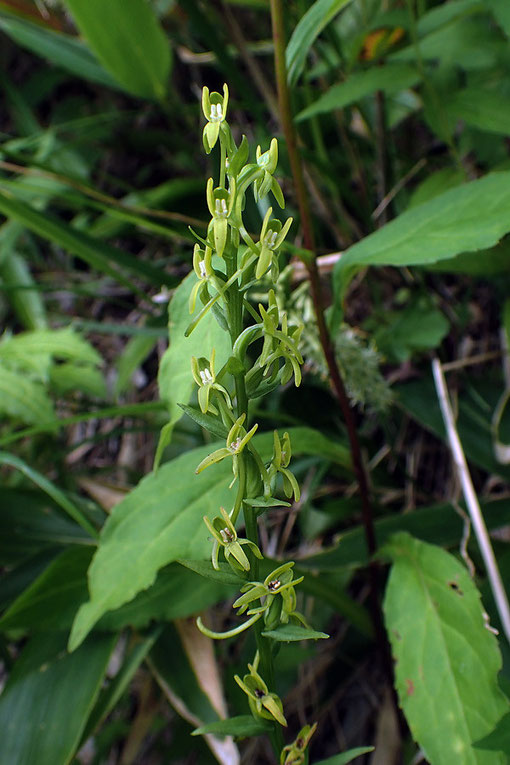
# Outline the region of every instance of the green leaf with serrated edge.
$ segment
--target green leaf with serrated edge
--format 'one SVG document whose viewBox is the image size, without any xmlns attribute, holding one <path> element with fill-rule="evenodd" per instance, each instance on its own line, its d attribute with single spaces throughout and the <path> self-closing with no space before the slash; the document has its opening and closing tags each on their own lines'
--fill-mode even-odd
<svg viewBox="0 0 510 765">
<path fill-rule="evenodd" d="M 173 427 L 183 414 L 180 404 L 187 405 L 196 386 L 191 373 L 191 356 L 210 358 L 212 350 L 215 349 L 215 367 L 217 372 L 224 365 L 232 352 L 229 334 L 222 330 L 211 315 L 204 317 L 188 338 L 183 333 L 202 308 L 201 302 L 197 299 L 194 314 L 189 314 L 189 296 L 198 279 L 193 271 L 181 282 L 175 292 L 169 305 L 169 347 L 163 356 L 159 367 L 158 382 L 161 398 L 168 404 L 170 419 L 165 436 L 165 442 L 169 444 Z"/>
<path fill-rule="evenodd" d="M 290 85 L 294 85 L 299 78 L 304 68 L 307 55 L 316 38 L 337 14 L 348 4 L 351 0 L 316 0 L 302 17 L 296 26 L 288 43 L 286 51 L 286 57 L 287 77 Z"/>
<path fill-rule="evenodd" d="M 270 638 L 276 642 L 293 642 L 303 640 L 311 639 L 315 640 L 320 639 L 328 639 L 329 635 L 323 632 L 316 631 L 299 625 L 291 624 L 282 625 L 282 624 L 275 629 L 264 631 L 262 633 L 264 637 Z"/>
<path fill-rule="evenodd" d="M 100 66 L 95 58 L 84 44 L 76 38 L 69 35 L 60 33 L 16 16 L 2 4 L 2 9 L 0 13 L 0 29 L 20 46 L 57 65 L 80 78 L 113 88 L 118 88 L 116 81 Z"/>
<path fill-rule="evenodd" d="M 510 711 L 498 721 L 493 731 L 477 741 L 473 742 L 473 746 L 477 749 L 502 752 L 508 757 L 510 757 Z"/>
<path fill-rule="evenodd" d="M 369 746 L 367 747 L 358 747 L 324 760 L 314 763 L 314 765 L 346 765 L 357 757 L 374 751 L 374 746 Z"/>
<path fill-rule="evenodd" d="M 177 559 L 179 564 L 193 571 L 203 577 L 227 585 L 239 587 L 243 584 L 245 580 L 236 575 L 228 563 L 218 563 L 219 568 L 215 569 L 210 561 L 182 559 Z"/>
<path fill-rule="evenodd" d="M 508 708 L 508 701 L 498 686 L 497 677 L 502 661 L 495 636 L 487 628 L 479 593 L 464 566 L 442 549 L 422 542 L 404 533 L 394 536 L 380 552 L 393 561 L 383 606 L 386 627 L 395 660 L 395 683 L 401 705 L 414 738 L 422 749 L 427 760 L 435 765 L 503 765 L 505 758 L 475 750 L 470 742 L 488 734 Z"/>
<path fill-rule="evenodd" d="M 0 765 L 67 765 L 76 753 L 87 719 L 101 688 L 108 663 L 117 638 L 113 636 L 92 635 L 75 654 L 68 654 L 65 649 L 66 633 L 50 633 L 44 636 L 39 635 L 28 643 L 17 661 L 0 698 L 0 727 L 2 731 L 2 745 L 0 749 Z"/>
<path fill-rule="evenodd" d="M 234 500 L 235 491 L 228 488 L 232 475 L 230 460 L 224 460 L 215 466 L 196 475 L 195 468 L 209 453 L 222 446 L 221 442 L 192 450 L 161 466 L 157 472 L 147 475 L 134 490 L 115 507 L 102 529 L 100 543 L 88 573 L 90 601 L 81 607 L 74 622 L 70 640 L 70 648 L 76 648 L 103 614 L 124 604 L 153 583 L 159 569 L 177 559 L 208 559 L 210 554 L 209 533 L 202 519 L 205 514 L 213 518 L 221 507 L 230 508 Z M 293 454 L 316 454 L 344 465 L 347 454 L 342 444 L 336 443 L 310 428 L 290 428 L 289 433 Z M 253 442 L 265 460 L 271 458 L 273 447 L 273 432 L 254 436 Z"/>
<path fill-rule="evenodd" d="M 15 418 L 28 425 L 44 426 L 49 430 L 55 429 L 55 414 L 53 405 L 41 383 L 31 380 L 22 374 L 0 367 L 0 416 Z"/>
<path fill-rule="evenodd" d="M 369 746 L 367 747 L 360 747 L 348 750 L 348 751 L 319 762 L 314 763 L 314 765 L 346 765 L 357 757 L 374 751 L 374 746 Z"/>
<path fill-rule="evenodd" d="M 77 26 L 104 67 L 126 91 L 140 97 L 161 100 L 165 97 L 171 62 L 169 41 L 162 29 L 151 5 L 144 0 L 110 0 L 106 3 L 102 0 L 64 0 Z"/>
<path fill-rule="evenodd" d="M 201 410 L 196 407 L 190 406 L 183 404 L 179 404 L 180 409 L 198 424 L 209 432 L 214 436 L 218 438 L 226 438 L 228 434 L 228 430 L 219 419 L 208 414 L 204 414 Z"/>
<path fill-rule="evenodd" d="M 405 64 L 388 64 L 380 67 L 372 67 L 365 71 L 351 73 L 344 82 L 333 86 L 305 109 L 296 116 L 295 120 L 299 122 L 320 114 L 343 108 L 379 91 L 391 94 L 413 87 L 421 80 L 421 76 L 415 67 Z"/>
<path fill-rule="evenodd" d="M 238 738 L 257 736 L 266 734 L 273 729 L 269 721 L 265 721 L 261 719 L 257 719 L 250 715 L 242 715 L 223 720 L 219 720 L 200 727 L 194 730 L 191 735 L 196 736 L 198 735 L 211 734 L 218 736 L 232 736 Z"/>
</svg>

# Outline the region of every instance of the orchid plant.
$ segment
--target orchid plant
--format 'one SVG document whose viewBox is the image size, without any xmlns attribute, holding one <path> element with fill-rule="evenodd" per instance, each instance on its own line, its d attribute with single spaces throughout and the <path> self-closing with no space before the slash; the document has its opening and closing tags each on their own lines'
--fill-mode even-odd
<svg viewBox="0 0 510 765">
<path fill-rule="evenodd" d="M 202 105 L 206 123 L 203 132 L 203 145 L 208 155 L 219 142 L 219 179 L 208 178 L 205 195 L 211 217 L 205 240 L 197 236 L 192 265 L 197 278 L 190 297 L 190 313 L 194 312 L 198 299 L 203 307 L 188 328 L 188 335 L 211 310 L 222 328 L 230 334 L 232 353 L 225 366 L 216 370 L 214 349 L 210 358 L 191 358 L 192 375 L 196 383 L 201 421 L 215 424 L 212 432 L 227 432 L 225 445 L 209 453 L 196 468 L 197 474 L 223 460 L 232 459 L 233 485 L 237 484 L 234 503 L 228 511 L 222 506 L 214 518 L 203 517 L 212 538 L 212 568 L 227 564 L 239 578 L 240 594 L 233 604 L 238 616 L 249 617 L 228 630 L 216 633 L 197 618 L 198 629 L 217 641 L 234 637 L 251 628 L 255 629 L 256 653 L 246 675 L 234 678 L 247 697 L 252 716 L 266 723 L 278 763 L 305 762 L 305 749 L 316 726 L 308 726 L 297 742 L 285 745 L 282 729 L 287 726 L 282 701 L 274 690 L 274 645 L 281 640 L 327 637 L 310 629 L 304 617 L 297 610 L 296 588 L 304 577 L 294 577 L 294 561 L 286 561 L 261 578 L 259 571 L 265 563 L 258 534 L 258 518 L 272 506 L 290 507 L 290 502 L 277 498 L 280 483 L 287 500 L 299 501 L 300 487 L 290 468 L 291 446 L 289 435 L 274 431 L 272 460 L 265 462 L 252 439 L 259 426 L 251 420 L 250 401 L 293 379 L 295 386 L 300 386 L 303 359 L 298 346 L 303 326 L 290 320 L 277 301 L 274 287 L 279 274 L 280 249 L 292 225 L 292 217 L 282 222 L 267 203 L 258 239 L 249 234 L 242 217 L 249 187 L 260 205 L 270 193 L 282 209 L 284 205 L 283 193 L 274 175 L 278 160 L 278 141 L 273 138 L 266 152 L 257 146 L 255 161 L 250 163 L 248 142 L 244 136 L 237 146 L 226 118 L 229 93 L 225 84 L 222 94 L 203 89 Z M 249 292 L 255 285 L 259 292 L 271 282 L 266 299 L 256 307 L 249 302 Z M 238 536 L 238 528 L 245 528 L 245 537 Z M 289 639 L 289 624 L 295 630 Z"/>
</svg>

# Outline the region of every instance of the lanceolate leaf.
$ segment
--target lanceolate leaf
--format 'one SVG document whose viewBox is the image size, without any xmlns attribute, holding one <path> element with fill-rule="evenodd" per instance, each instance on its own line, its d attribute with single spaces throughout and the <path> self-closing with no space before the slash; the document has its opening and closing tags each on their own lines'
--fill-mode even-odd
<svg viewBox="0 0 510 765">
<path fill-rule="evenodd" d="M 52 402 L 47 395 L 43 385 L 6 368 L 0 368 L 0 418 L 8 416 L 19 420 L 28 425 L 34 425 L 47 426 L 48 431 L 55 427 L 55 415 Z"/>
<path fill-rule="evenodd" d="M 461 252 L 478 250 L 493 245 L 510 230 L 510 172 L 497 172 L 488 175 L 481 179 L 453 188 L 425 203 L 405 212 L 382 228 L 348 249 L 338 263 L 342 268 L 348 265 L 386 265 L 400 266 L 423 265 L 450 258 Z"/>
<path fill-rule="evenodd" d="M 65 649 L 66 633 L 54 633 L 43 638 L 40 634 L 26 646 L 17 662 L 0 699 L 0 728 L 2 732 L 2 743 L 0 749 L 0 765 L 67 765 L 74 755 L 91 710 L 100 690 L 110 655 L 116 641 L 116 636 L 92 636 L 75 654 L 68 654 Z"/>
<path fill-rule="evenodd" d="M 404 64 L 389 64 L 381 67 L 374 66 L 367 70 L 353 73 L 343 82 L 332 87 L 309 106 L 297 115 L 296 121 L 304 120 L 318 114 L 344 108 L 346 106 L 378 91 L 383 91 L 389 94 L 412 87 L 420 81 L 420 75 L 415 67 Z"/>
<path fill-rule="evenodd" d="M 287 46 L 286 55 L 286 61 L 289 84 L 294 85 L 302 73 L 306 60 L 307 55 L 316 38 L 333 18 L 348 4 L 351 0 L 316 0 L 300 20 L 295 28 Z"/>
<path fill-rule="evenodd" d="M 115 507 L 103 528 L 100 543 L 88 573 L 90 601 L 81 607 L 74 622 L 70 640 L 71 650 L 78 646 L 103 614 L 128 602 L 139 592 L 152 585 L 159 569 L 177 559 L 206 560 L 210 555 L 211 542 L 202 516 L 214 517 L 221 506 L 228 508 L 232 506 L 236 490 L 228 488 L 232 475 L 231 460 L 225 460 L 197 475 L 194 470 L 207 454 L 222 446 L 221 442 L 192 450 L 161 466 L 158 471 L 145 477 L 135 489 Z M 330 441 L 319 433 L 309 428 L 296 428 L 289 431 L 293 454 L 316 454 L 342 463 L 345 458 L 343 447 Z M 273 433 L 266 433 L 252 440 L 265 460 L 272 455 Z"/>
<path fill-rule="evenodd" d="M 397 218 L 351 247 L 345 252 L 335 267 L 334 280 L 337 301 L 341 300 L 347 283 L 360 266 L 405 266 L 426 265 L 451 258 L 463 252 L 477 251 L 495 245 L 510 229 L 510 172 L 496 172 L 488 175 L 481 179 L 453 188 L 423 204 L 406 211 Z"/>
<path fill-rule="evenodd" d="M 141 0 L 65 0 L 79 29 L 106 70 L 129 92 L 137 96 L 162 100 L 165 96 L 171 60 L 169 43 L 148 1 Z"/>
<path fill-rule="evenodd" d="M 210 733 L 220 736 L 247 737 L 267 734 L 271 729 L 271 723 L 262 719 L 257 719 L 250 715 L 243 715 L 231 718 L 212 722 L 194 730 L 191 735 L 195 736 Z"/>
<path fill-rule="evenodd" d="M 490 733 L 498 721 L 508 710 L 508 701 L 498 686 L 497 677 L 502 662 L 495 636 L 487 629 L 479 594 L 465 568 L 456 559 L 440 548 L 419 541 L 404 533 L 394 536 L 382 551 L 394 560 L 384 602 L 385 621 L 395 660 L 396 686 L 400 702 L 413 735 L 431 765 L 503 765 L 507 760 L 502 756 L 473 749 L 472 742 Z"/>
<path fill-rule="evenodd" d="M 0 28 L 20 46 L 63 68 L 82 79 L 86 79 L 100 84 L 115 88 L 117 87 L 115 80 L 100 66 L 95 58 L 84 44 L 77 39 L 65 34 L 55 32 L 40 25 L 15 16 L 7 10 L 2 9 L 0 13 Z"/>
</svg>

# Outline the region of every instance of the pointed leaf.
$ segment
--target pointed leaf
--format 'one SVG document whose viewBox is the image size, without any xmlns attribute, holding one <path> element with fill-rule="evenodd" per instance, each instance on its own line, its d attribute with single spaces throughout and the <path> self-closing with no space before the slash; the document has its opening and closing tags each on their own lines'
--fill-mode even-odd
<svg viewBox="0 0 510 765">
<path fill-rule="evenodd" d="M 231 736 L 240 738 L 249 737 L 267 734 L 272 728 L 271 724 L 261 719 L 257 719 L 250 715 L 242 715 L 231 718 L 217 721 L 207 724 L 196 729 L 192 733 L 193 736 L 203 735 L 209 733 L 219 736 Z"/>
<path fill-rule="evenodd" d="M 43 638 L 39 635 L 28 643 L 17 662 L 0 699 L 0 728 L 2 732 L 2 744 L 0 748 L 0 765 L 67 765 L 76 753 L 88 716 L 99 693 L 110 656 L 116 641 L 116 636 L 92 636 L 75 654 L 68 654 L 65 649 L 66 633 L 53 633 Z"/>
<path fill-rule="evenodd" d="M 301 18 L 294 30 L 287 46 L 286 53 L 287 76 L 290 85 L 294 85 L 298 80 L 304 68 L 307 55 L 316 38 L 337 14 L 348 4 L 351 0 L 316 0 Z"/>
<path fill-rule="evenodd" d="M 281 625 L 273 630 L 262 631 L 264 636 L 278 642 L 292 642 L 309 639 L 327 639 L 330 637 L 326 633 L 307 628 L 303 626 L 292 624 Z"/>
<path fill-rule="evenodd" d="M 77 26 L 104 67 L 128 92 L 141 97 L 162 100 L 166 93 L 171 61 L 169 43 L 150 4 L 145 0 L 96 0 L 65 0 Z"/>
<path fill-rule="evenodd" d="M 316 763 L 313 765 L 346 765 L 356 758 L 364 754 L 374 751 L 374 747 L 370 746 L 366 747 L 358 747 L 347 751 Z"/>
</svg>

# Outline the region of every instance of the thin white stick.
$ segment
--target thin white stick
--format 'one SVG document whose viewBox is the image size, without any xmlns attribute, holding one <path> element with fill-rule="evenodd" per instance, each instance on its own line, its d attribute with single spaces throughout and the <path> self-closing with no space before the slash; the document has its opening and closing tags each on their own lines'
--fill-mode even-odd
<svg viewBox="0 0 510 765">
<path fill-rule="evenodd" d="M 441 364 L 438 359 L 434 359 L 432 365 L 433 374 L 438 398 L 447 434 L 448 441 L 453 457 L 458 476 L 461 483 L 466 504 L 471 518 L 472 524 L 484 562 L 505 635 L 510 644 L 510 607 L 481 510 L 473 485 L 455 423 Z"/>
</svg>

